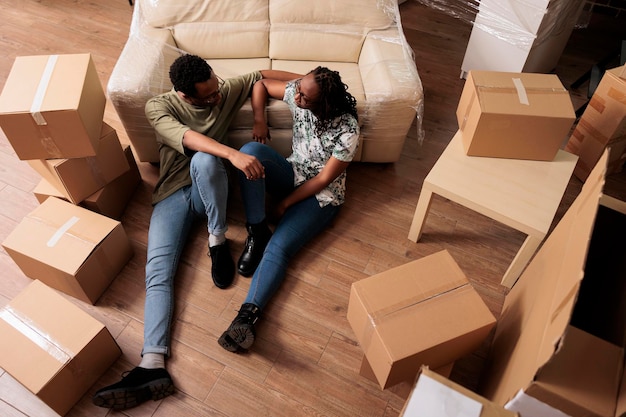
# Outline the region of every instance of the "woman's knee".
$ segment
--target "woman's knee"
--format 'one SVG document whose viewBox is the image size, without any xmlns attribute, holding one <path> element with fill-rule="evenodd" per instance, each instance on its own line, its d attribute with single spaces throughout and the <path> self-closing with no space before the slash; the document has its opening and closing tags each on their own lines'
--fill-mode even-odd
<svg viewBox="0 0 626 417">
<path fill-rule="evenodd" d="M 240 149 L 241 152 L 244 153 L 251 155 L 257 156 L 263 154 L 264 150 L 264 149 L 267 145 L 262 144 L 258 142 L 252 141 L 245 143 Z"/>
</svg>

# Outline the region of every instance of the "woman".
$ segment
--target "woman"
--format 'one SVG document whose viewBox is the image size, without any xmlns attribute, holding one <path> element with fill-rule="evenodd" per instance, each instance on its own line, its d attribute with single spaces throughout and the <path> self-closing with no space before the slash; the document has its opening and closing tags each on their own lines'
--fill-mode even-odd
<svg viewBox="0 0 626 417">
<path fill-rule="evenodd" d="M 253 87 L 252 102 L 255 118 L 254 141 L 243 146 L 240 151 L 254 156 L 264 165 L 264 173 L 249 176 L 239 171 L 240 184 L 247 221 L 248 235 L 244 250 L 238 262 L 238 271 L 245 276 L 253 276 L 248 294 L 236 317 L 217 342 L 230 352 L 244 352 L 253 344 L 255 337 L 255 324 L 261 313 L 284 279 L 288 262 L 302 246 L 327 227 L 336 215 L 344 201 L 346 169 L 356 153 L 359 135 L 355 98 L 349 93 L 338 72 L 322 67 L 318 67 L 301 78 L 287 82 L 268 78 L 260 80 Z M 293 116 L 293 135 L 292 154 L 286 159 L 264 143 L 270 138 L 264 112 L 264 107 L 268 97 L 281 99 L 288 104 Z M 266 191 L 277 201 L 273 214 L 278 221 L 274 233 L 269 229 L 265 208 Z"/>
</svg>

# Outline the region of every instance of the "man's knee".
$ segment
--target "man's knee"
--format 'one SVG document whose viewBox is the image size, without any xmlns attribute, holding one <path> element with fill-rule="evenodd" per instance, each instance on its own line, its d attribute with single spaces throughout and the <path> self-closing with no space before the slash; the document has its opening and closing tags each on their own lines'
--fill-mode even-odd
<svg viewBox="0 0 626 417">
<path fill-rule="evenodd" d="M 218 171 L 223 170 L 222 164 L 219 158 L 213 155 L 207 153 L 201 152 L 196 152 L 193 156 L 191 160 L 191 171 L 198 170 L 198 172 L 214 172 Z"/>
</svg>

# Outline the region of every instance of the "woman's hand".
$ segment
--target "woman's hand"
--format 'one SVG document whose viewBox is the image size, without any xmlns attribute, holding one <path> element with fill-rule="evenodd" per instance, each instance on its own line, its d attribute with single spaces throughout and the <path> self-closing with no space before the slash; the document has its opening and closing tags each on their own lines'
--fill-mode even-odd
<svg viewBox="0 0 626 417">
<path fill-rule="evenodd" d="M 253 140 L 260 143 L 265 144 L 269 140 L 271 140 L 269 129 L 266 123 L 262 121 L 255 121 L 253 128 Z"/>
</svg>

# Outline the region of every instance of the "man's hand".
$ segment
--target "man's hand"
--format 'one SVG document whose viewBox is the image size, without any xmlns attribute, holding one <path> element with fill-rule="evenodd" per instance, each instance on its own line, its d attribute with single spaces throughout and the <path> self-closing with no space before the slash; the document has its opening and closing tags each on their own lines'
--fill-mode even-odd
<svg viewBox="0 0 626 417">
<path fill-rule="evenodd" d="M 265 144 L 269 140 L 271 140 L 269 129 L 266 123 L 262 121 L 257 122 L 255 121 L 253 128 L 253 140 L 260 143 Z"/>
<path fill-rule="evenodd" d="M 266 177 L 265 176 L 264 166 L 261 163 L 256 157 L 243 153 L 239 151 L 235 151 L 233 156 L 229 160 L 235 167 L 243 172 L 248 180 L 254 180 Z"/>
</svg>

